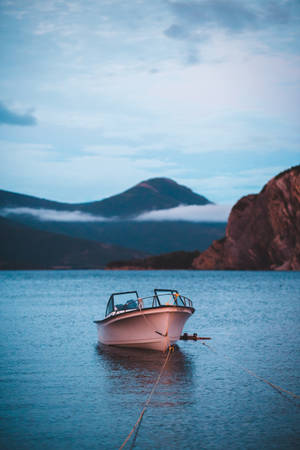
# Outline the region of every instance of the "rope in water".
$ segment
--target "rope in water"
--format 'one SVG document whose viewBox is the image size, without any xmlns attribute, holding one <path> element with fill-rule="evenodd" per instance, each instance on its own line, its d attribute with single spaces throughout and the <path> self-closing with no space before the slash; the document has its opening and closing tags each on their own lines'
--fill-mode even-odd
<svg viewBox="0 0 300 450">
<path fill-rule="evenodd" d="M 166 357 L 159 374 L 153 387 L 149 395 L 139 416 L 135 424 L 126 438 L 119 449 L 119 450 L 123 449 L 130 438 L 136 429 L 136 433 L 134 438 L 134 442 L 135 442 L 136 436 L 141 422 L 144 414 L 150 402 L 154 392 L 160 380 L 167 363 L 170 357 L 171 352 L 173 351 L 173 347 L 169 346 L 169 349 Z"/>
<path fill-rule="evenodd" d="M 238 366 L 246 372 L 261 381 L 265 383 L 280 393 L 284 393 L 287 394 L 296 399 L 300 399 L 300 395 L 298 395 L 279 386 L 260 376 L 255 373 L 251 370 L 245 367 L 226 354 L 223 354 L 224 357 L 229 360 L 232 361 Z M 206 343 L 201 343 L 215 353 L 218 354 L 217 350 L 210 345 Z M 300 407 L 300 405 L 296 405 Z"/>
</svg>

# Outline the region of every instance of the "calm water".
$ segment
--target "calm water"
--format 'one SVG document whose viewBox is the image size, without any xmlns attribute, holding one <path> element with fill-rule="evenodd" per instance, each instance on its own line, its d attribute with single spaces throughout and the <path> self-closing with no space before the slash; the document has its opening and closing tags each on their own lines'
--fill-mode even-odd
<svg viewBox="0 0 300 450">
<path fill-rule="evenodd" d="M 135 444 L 136 449 L 221 449 L 300 448 L 300 408 L 294 400 L 287 398 L 242 370 L 225 355 L 284 388 L 300 394 L 299 330 L 300 314 L 300 273 L 238 272 L 142 272 L 58 271 L 54 272 L 0 272 L 1 355 L 1 399 L 0 446 L 4 449 L 118 449 L 134 424 L 160 370 L 164 357 L 160 353 L 135 350 L 98 348 L 94 319 L 103 317 L 108 296 L 114 291 L 137 289 L 142 296 L 150 295 L 155 287 L 176 288 L 194 301 L 196 312 L 186 325 L 185 331 L 212 337 L 211 345 L 218 351 L 217 355 L 199 342 L 179 342 L 180 349 L 172 355 L 162 379 L 145 414 Z"/>
</svg>

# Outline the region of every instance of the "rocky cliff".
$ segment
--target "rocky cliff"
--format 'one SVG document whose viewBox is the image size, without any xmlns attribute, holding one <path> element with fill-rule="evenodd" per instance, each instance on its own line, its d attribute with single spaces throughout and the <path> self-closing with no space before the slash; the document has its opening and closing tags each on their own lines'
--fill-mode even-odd
<svg viewBox="0 0 300 450">
<path fill-rule="evenodd" d="M 300 270 L 300 165 L 279 174 L 268 182 L 259 194 L 247 196 L 238 201 L 232 209 L 227 226 L 225 238 L 214 242 L 208 249 L 195 258 L 192 265 L 193 269 L 206 270 L 214 269 L 225 270 Z"/>
</svg>

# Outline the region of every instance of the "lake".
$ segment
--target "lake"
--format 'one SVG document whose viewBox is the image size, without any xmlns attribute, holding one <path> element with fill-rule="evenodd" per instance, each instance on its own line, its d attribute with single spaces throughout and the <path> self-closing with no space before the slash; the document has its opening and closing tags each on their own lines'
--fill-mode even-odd
<svg viewBox="0 0 300 450">
<path fill-rule="evenodd" d="M 177 350 L 172 354 L 141 423 L 134 445 L 138 449 L 295 449 L 300 447 L 300 401 L 277 391 L 246 371 L 243 367 L 281 387 L 300 395 L 300 272 L 280 272 L 115 271 L 10 271 L 0 273 L 1 340 L 0 344 L 1 372 L 1 399 L 0 446 L 4 449 L 118 449 L 135 423 L 165 360 L 165 354 L 149 351 L 98 347 L 95 320 L 103 318 L 108 297 L 112 292 L 137 289 L 141 296 L 151 295 L 154 288 L 174 288 L 193 300 L 196 311 L 186 324 L 184 331 L 212 338 L 207 348 L 201 341 L 179 342 Z M 131 448 L 131 439 L 125 448 Z"/>
</svg>

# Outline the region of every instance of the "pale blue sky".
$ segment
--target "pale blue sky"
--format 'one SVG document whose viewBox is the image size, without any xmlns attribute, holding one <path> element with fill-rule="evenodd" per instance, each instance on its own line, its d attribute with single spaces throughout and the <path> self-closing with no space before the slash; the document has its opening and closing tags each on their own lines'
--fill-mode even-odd
<svg viewBox="0 0 300 450">
<path fill-rule="evenodd" d="M 0 0 L 1 15 L 0 118 L 0 188 L 58 200 L 73 202 L 95 200 L 118 193 L 146 178 L 166 176 L 186 185 L 217 203 L 232 204 L 243 195 L 259 191 L 268 179 L 282 170 L 299 163 L 300 123 L 300 2 L 296 0 L 265 0 L 259 1 L 215 0 L 172 1 L 162 0 Z"/>
</svg>

